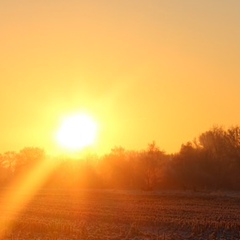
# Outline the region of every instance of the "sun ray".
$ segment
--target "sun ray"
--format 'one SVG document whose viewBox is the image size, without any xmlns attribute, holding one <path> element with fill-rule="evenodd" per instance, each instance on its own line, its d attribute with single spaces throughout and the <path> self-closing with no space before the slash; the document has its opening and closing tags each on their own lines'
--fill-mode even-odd
<svg viewBox="0 0 240 240">
<path fill-rule="evenodd" d="M 27 205 L 45 182 L 47 178 L 56 167 L 57 162 L 51 159 L 47 158 L 38 164 L 27 173 L 19 179 L 14 182 L 11 187 L 7 189 L 3 198 L 1 199 L 0 210 L 4 214 L 4 218 L 1 219 L 2 223 L 0 229 L 0 239 L 4 239 L 5 235 L 11 228 L 14 224 L 14 219 L 16 219 L 22 211 Z"/>
</svg>

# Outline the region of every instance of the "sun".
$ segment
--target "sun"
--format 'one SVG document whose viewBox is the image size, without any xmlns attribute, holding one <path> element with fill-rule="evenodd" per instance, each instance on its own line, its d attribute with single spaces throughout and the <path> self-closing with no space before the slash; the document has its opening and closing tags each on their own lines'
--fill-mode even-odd
<svg viewBox="0 0 240 240">
<path fill-rule="evenodd" d="M 96 140 L 97 130 L 97 124 L 93 119 L 93 118 L 86 114 L 74 114 L 76 115 L 69 116 L 64 118 L 57 133 L 57 141 L 60 146 L 68 150 L 75 151 L 81 150 L 86 147 L 94 144 L 95 140 Z"/>
</svg>

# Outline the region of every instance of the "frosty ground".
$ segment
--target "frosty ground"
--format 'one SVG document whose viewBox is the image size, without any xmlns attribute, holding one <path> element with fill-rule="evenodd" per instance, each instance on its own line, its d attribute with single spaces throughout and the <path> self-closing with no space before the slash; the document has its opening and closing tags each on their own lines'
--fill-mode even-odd
<svg viewBox="0 0 240 240">
<path fill-rule="evenodd" d="M 63 190 L 49 189 L 37 193 L 21 212 L 11 219 L 12 227 L 5 231 L 4 239 L 86 239 L 90 240 L 105 239 L 113 240 L 122 239 L 149 239 L 153 240 L 170 239 L 240 239 L 240 194 L 235 192 L 190 192 L 162 191 L 149 192 L 141 191 L 95 190 Z M 4 212 L 1 215 L 1 225 L 4 225 Z M 2 191 L 1 198 L 4 198 L 4 191 Z"/>
</svg>

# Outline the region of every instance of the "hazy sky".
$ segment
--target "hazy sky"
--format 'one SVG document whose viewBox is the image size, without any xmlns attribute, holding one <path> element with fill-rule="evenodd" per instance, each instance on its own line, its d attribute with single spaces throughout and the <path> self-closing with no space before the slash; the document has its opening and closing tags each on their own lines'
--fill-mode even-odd
<svg viewBox="0 0 240 240">
<path fill-rule="evenodd" d="M 56 150 L 54 135 L 62 117 L 77 112 L 84 111 L 90 114 L 99 122 L 100 132 L 96 148 L 101 152 L 108 151 L 111 147 L 120 145 L 128 149 L 143 149 L 154 139 L 162 150 L 169 152 L 178 151 L 182 143 L 192 139 L 215 124 L 228 126 L 240 124 L 240 95 L 240 0 L 234 0 L 167 0 L 163 1 L 157 0 L 57 0 L 28 1 L 20 0 L 0 0 L 0 108 L 0 132 L 1 136 L 0 151 L 17 150 L 27 146 L 43 147 L 48 153 Z"/>
</svg>

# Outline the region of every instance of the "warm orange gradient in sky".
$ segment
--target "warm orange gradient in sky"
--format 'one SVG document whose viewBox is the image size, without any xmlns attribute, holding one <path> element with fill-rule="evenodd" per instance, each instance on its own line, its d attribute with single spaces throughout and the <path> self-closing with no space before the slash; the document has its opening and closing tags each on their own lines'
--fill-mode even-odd
<svg viewBox="0 0 240 240">
<path fill-rule="evenodd" d="M 101 154 L 117 144 L 129 149 L 143 149 L 154 139 L 160 147 L 168 152 L 178 151 L 181 144 L 192 139 L 215 124 L 228 126 L 240 123 L 239 98 L 240 82 L 240 0 L 213 0 L 191 1 L 167 0 L 163 1 L 153 0 L 136 0 L 106 1 L 90 0 L 86 1 L 68 0 L 32 1 L 2 0 L 0 4 L 0 100 L 1 112 L 0 131 L 1 135 L 0 152 L 11 150 L 18 150 L 26 146 L 42 147 L 48 152 L 56 153 L 58 147 L 54 139 L 60 119 L 77 112 L 88 112 L 98 123 L 100 128 L 96 150 Z"/>
</svg>

